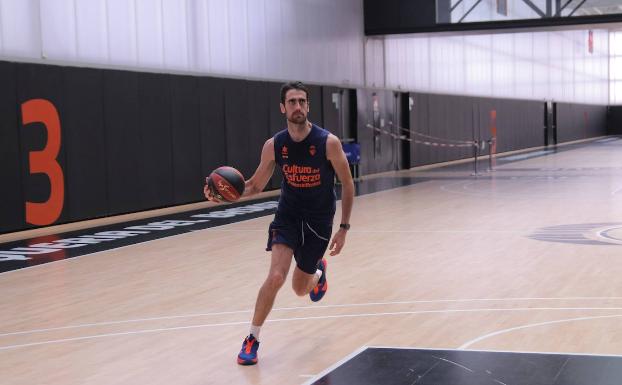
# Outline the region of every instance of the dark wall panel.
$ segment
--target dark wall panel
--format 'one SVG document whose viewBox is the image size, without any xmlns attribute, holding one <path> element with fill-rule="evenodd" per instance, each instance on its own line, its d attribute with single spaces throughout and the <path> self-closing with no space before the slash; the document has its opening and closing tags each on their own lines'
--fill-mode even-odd
<svg viewBox="0 0 622 385">
<path fill-rule="evenodd" d="M 64 107 L 62 95 L 63 84 L 62 67 L 28 64 L 20 64 L 17 71 L 18 97 L 17 103 L 19 108 L 23 102 L 33 99 L 46 99 L 54 105 L 59 115 L 61 126 L 61 145 L 57 160 L 62 169 L 66 170 L 65 152 L 66 146 L 66 133 L 62 127 L 65 120 Z M 22 178 L 24 193 L 24 201 L 39 202 L 44 202 L 49 199 L 51 192 L 51 187 L 49 179 L 44 173 L 30 174 L 29 152 L 43 150 L 47 143 L 47 131 L 42 123 L 33 123 L 26 126 L 22 124 L 20 130 L 20 146 Z M 64 182 L 64 203 L 62 213 L 54 223 L 61 223 L 67 220 L 68 205 L 67 198 L 67 179 L 65 171 Z M 22 122 L 20 111 L 20 123 Z"/>
<path fill-rule="evenodd" d="M 606 129 L 607 121 L 607 108 L 603 106 L 586 105 L 585 108 L 588 130 L 588 137 L 595 137 L 599 136 L 606 135 L 607 131 Z"/>
<path fill-rule="evenodd" d="M 20 127 L 18 117 L 17 92 L 16 78 L 17 71 L 16 64 L 0 62 L 0 101 L 0 180 L 3 187 L 0 190 L 0 233 L 16 230 L 25 223 L 25 210 L 22 187 L 22 170 L 20 164 L 20 148 L 19 133 Z"/>
<path fill-rule="evenodd" d="M 101 91 L 103 84 L 103 71 L 94 69 L 76 68 L 65 67 L 63 71 L 63 81 L 64 109 L 62 125 L 65 133 L 66 143 L 67 166 L 65 172 L 67 183 L 67 202 L 69 210 L 68 221 L 77 221 L 102 216 L 108 210 L 106 159 L 106 144 L 104 128 L 103 96 Z"/>
<path fill-rule="evenodd" d="M 505 108 L 500 111 L 497 115 L 498 137 L 498 152 L 503 152 L 527 148 L 542 146 L 544 145 L 544 103 L 535 101 L 509 100 L 504 102 Z"/>
<path fill-rule="evenodd" d="M 607 119 L 607 133 L 610 135 L 618 135 L 622 134 L 622 106 L 613 106 L 609 108 Z"/>
<path fill-rule="evenodd" d="M 170 75 L 154 74 L 143 73 L 138 76 L 138 117 L 141 140 L 138 177 L 142 185 L 140 192 L 141 197 L 142 209 L 166 206 L 172 204 L 173 200 L 172 138 L 171 123 Z"/>
<path fill-rule="evenodd" d="M 138 211 L 145 206 L 141 200 L 142 179 L 137 177 L 137 172 L 141 168 L 143 152 L 138 118 L 138 73 L 123 71 L 105 71 L 104 76 L 104 120 L 106 136 L 106 149 L 109 210 L 109 214 L 117 214 Z"/>
<path fill-rule="evenodd" d="M 248 83 L 248 95 L 250 102 L 248 106 L 250 117 L 247 124 L 248 128 L 248 136 L 249 142 L 248 155 L 249 167 L 248 174 L 244 174 L 246 179 L 251 177 L 259 164 L 262 150 L 264 143 L 272 136 L 270 132 L 270 104 L 278 104 L 278 99 L 271 98 L 270 96 L 267 82 L 259 82 L 255 81 Z"/>
<path fill-rule="evenodd" d="M 252 175 L 253 170 L 256 160 L 251 158 L 250 154 L 249 123 L 252 118 L 249 107 L 250 99 L 248 93 L 248 81 L 233 79 L 227 79 L 225 82 L 225 117 L 226 137 L 227 155 L 227 165 L 237 168 L 245 176 Z"/>
<path fill-rule="evenodd" d="M 433 95 L 412 93 L 413 108 L 410 114 L 411 129 L 421 135 L 411 134 L 414 140 L 450 144 L 461 144 L 454 141 L 488 141 L 491 137 L 491 111 L 495 109 L 497 116 L 496 122 L 497 130 L 497 152 L 503 152 L 543 145 L 543 103 L 532 101 L 510 100 L 449 95 Z M 472 146 L 461 147 L 435 146 L 414 142 L 411 145 L 411 166 L 415 166 L 473 157 L 474 153 Z M 487 146 L 480 150 L 480 155 L 487 155 L 490 151 Z"/>
<path fill-rule="evenodd" d="M 460 144 L 455 141 L 472 141 L 474 137 L 477 138 L 479 134 L 477 114 L 478 114 L 478 105 L 475 98 L 449 95 L 429 95 L 429 135 L 432 137 L 425 140 L 440 144 Z M 429 146 L 429 152 L 430 156 L 428 160 L 431 163 L 436 163 L 465 158 L 473 155 L 472 147 L 457 147 Z"/>
<path fill-rule="evenodd" d="M 418 93 L 410 93 L 409 97 L 412 98 L 412 106 L 409 114 L 410 124 L 410 128 L 413 132 L 409 135 L 412 140 L 410 148 L 411 150 L 410 158 L 411 160 L 410 167 L 414 167 L 423 165 L 429 163 L 429 148 L 430 147 L 418 142 L 423 142 L 423 135 L 429 135 L 429 122 L 428 103 L 429 95 Z"/>
<path fill-rule="evenodd" d="M 606 134 L 606 108 L 598 106 L 564 103 L 557 103 L 557 133 L 558 143 L 560 143 L 594 137 Z"/>
<path fill-rule="evenodd" d="M 173 204 L 181 204 L 199 201 L 204 199 L 202 188 L 204 184 L 204 179 L 201 166 L 201 148 L 199 83 L 198 78 L 189 76 L 172 76 L 170 80 L 171 94 L 171 118 L 173 173 Z"/>
<path fill-rule="evenodd" d="M 280 91 L 281 83 L 271 82 L 267 84 L 268 105 L 269 117 L 269 134 L 271 138 L 277 133 L 287 127 L 285 117 L 280 110 Z M 280 188 L 282 180 L 282 175 L 280 170 L 275 169 L 275 170 L 267 188 L 276 189 Z"/>
<path fill-rule="evenodd" d="M 202 176 L 207 177 L 216 168 L 227 163 L 226 151 L 225 123 L 224 92 L 225 79 L 213 78 L 199 78 L 200 108 L 201 159 Z"/>
</svg>

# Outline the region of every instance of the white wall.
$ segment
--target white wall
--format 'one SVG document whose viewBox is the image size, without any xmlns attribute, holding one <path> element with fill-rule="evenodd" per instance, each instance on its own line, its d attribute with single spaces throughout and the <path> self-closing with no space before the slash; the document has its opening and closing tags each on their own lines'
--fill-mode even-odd
<svg viewBox="0 0 622 385">
<path fill-rule="evenodd" d="M 252 78 L 289 80 L 294 79 L 313 82 L 360 85 L 364 84 L 364 45 L 362 0 L 60 0 L 0 0 L 0 59 L 13 59 L 44 60 L 98 66 L 116 66 L 159 71 L 176 71 Z"/>
<path fill-rule="evenodd" d="M 386 81 L 385 87 L 426 92 L 488 96 L 540 100 L 551 100 L 604 105 L 609 103 L 609 32 L 605 30 L 593 30 L 593 53 L 588 51 L 588 31 L 560 31 L 515 33 L 509 34 L 453 36 L 430 36 L 386 37 L 384 42 Z"/>
<path fill-rule="evenodd" d="M 588 53 L 588 31 L 562 31 L 460 36 L 413 36 L 364 37 L 362 0 L 0 0 L 0 59 L 71 63 L 82 65 L 129 68 L 167 72 L 185 72 L 261 79 L 284 80 L 296 79 L 327 84 L 396 88 L 425 92 L 461 94 L 601 104 L 622 104 L 622 32 L 610 33 L 603 30 L 593 30 L 594 52 Z M 514 14 L 534 13 L 518 1 L 510 1 L 509 5 Z M 490 6 L 481 6 L 477 12 L 493 12 Z M 468 7 L 473 0 L 465 1 L 460 6 Z"/>
<path fill-rule="evenodd" d="M 610 37 L 610 103 L 612 105 L 622 105 L 622 31 L 617 31 L 615 32 L 611 32 Z"/>
</svg>

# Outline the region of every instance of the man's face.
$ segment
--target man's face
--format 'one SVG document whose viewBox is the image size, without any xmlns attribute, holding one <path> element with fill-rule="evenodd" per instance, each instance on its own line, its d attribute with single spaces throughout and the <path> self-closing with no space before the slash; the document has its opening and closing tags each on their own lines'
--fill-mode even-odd
<svg viewBox="0 0 622 385">
<path fill-rule="evenodd" d="M 281 112 L 286 115 L 287 120 L 295 124 L 302 124 L 306 122 L 309 109 L 309 105 L 306 94 L 303 90 L 290 89 L 285 96 L 285 103 L 280 103 Z"/>
</svg>

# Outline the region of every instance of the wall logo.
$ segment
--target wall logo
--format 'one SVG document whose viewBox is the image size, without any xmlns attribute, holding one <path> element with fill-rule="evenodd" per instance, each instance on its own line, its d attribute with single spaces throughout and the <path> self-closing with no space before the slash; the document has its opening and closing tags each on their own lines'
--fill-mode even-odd
<svg viewBox="0 0 622 385">
<path fill-rule="evenodd" d="M 572 224 L 547 227 L 536 230 L 533 234 L 528 237 L 535 240 L 560 243 L 567 243 L 593 245 L 622 245 L 622 223 L 589 223 L 585 224 Z"/>
</svg>

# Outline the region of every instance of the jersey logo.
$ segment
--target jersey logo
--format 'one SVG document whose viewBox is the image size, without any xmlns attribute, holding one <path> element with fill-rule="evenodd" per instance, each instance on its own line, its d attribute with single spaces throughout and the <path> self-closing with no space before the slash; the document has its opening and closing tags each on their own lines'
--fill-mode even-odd
<svg viewBox="0 0 622 385">
<path fill-rule="evenodd" d="M 312 144 L 309 148 L 309 152 L 311 156 L 314 156 L 316 153 L 316 147 L 313 145 Z"/>
<path fill-rule="evenodd" d="M 283 146 L 281 151 L 281 155 L 283 159 L 288 159 L 288 148 L 285 146 Z"/>
<path fill-rule="evenodd" d="M 321 173 L 319 168 L 315 168 L 308 166 L 304 166 L 283 164 L 282 169 L 282 174 L 289 185 L 296 188 L 309 188 L 321 186 Z"/>
</svg>

